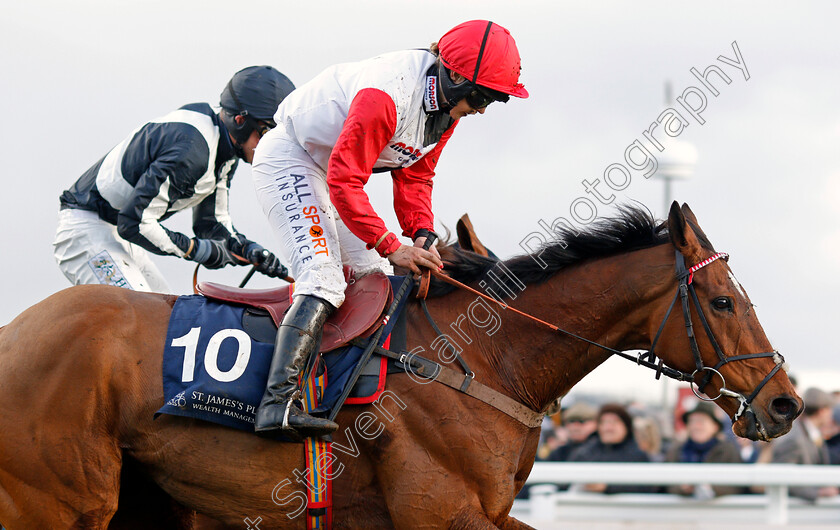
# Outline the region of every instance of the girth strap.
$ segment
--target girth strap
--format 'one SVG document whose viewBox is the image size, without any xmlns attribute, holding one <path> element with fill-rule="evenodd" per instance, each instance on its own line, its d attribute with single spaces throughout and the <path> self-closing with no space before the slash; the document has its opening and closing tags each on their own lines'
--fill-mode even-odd
<svg viewBox="0 0 840 530">
<path fill-rule="evenodd" d="M 458 390 L 483 402 L 497 409 L 530 428 L 538 428 L 541 424 L 545 413 L 537 412 L 499 392 L 476 381 L 472 381 L 466 390 L 462 390 L 463 375 L 447 367 L 443 367 L 435 380 L 452 388 Z"/>
<path fill-rule="evenodd" d="M 470 384 L 465 385 L 465 375 L 438 363 L 411 353 L 399 353 L 377 346 L 372 350 L 378 354 L 395 360 L 405 366 L 415 377 L 435 381 L 457 390 L 487 404 L 530 428 L 540 427 L 545 413 L 535 411 L 513 399 L 467 376 L 470 380 Z M 354 344 L 363 346 L 366 342 L 355 339 Z"/>
</svg>

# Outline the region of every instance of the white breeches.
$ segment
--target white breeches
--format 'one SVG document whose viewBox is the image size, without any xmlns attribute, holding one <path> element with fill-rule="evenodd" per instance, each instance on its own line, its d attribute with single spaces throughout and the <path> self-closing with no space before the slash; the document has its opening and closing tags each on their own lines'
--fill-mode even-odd
<svg viewBox="0 0 840 530">
<path fill-rule="evenodd" d="M 295 281 L 294 295 L 314 295 L 337 307 L 343 303 L 346 285 L 341 265 L 349 265 L 359 277 L 378 270 L 393 275 L 393 270 L 387 259 L 380 257 L 376 251 L 367 249 L 365 243 L 353 234 L 340 219 L 330 200 L 325 173 L 297 142 L 276 129 L 261 140 L 252 163 L 252 173 L 258 198 L 274 232 L 285 249 Z"/>
<path fill-rule="evenodd" d="M 139 246 L 123 239 L 118 235 L 116 226 L 100 219 L 96 212 L 74 209 L 64 209 L 59 212 L 59 221 L 54 244 L 54 255 L 59 267 L 64 274 L 74 285 L 87 284 L 102 284 L 149 292 L 171 293 L 170 287 L 156 266 L 151 260 L 148 252 Z"/>
</svg>

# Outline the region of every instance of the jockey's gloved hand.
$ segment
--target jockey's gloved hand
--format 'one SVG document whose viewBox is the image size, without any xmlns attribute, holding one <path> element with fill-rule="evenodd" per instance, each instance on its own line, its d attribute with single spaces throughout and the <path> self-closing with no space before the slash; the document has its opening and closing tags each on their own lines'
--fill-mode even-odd
<svg viewBox="0 0 840 530">
<path fill-rule="evenodd" d="M 283 278 L 288 276 L 288 270 L 275 255 L 260 245 L 247 239 L 242 234 L 238 234 L 229 238 L 228 243 L 228 247 L 232 253 L 242 257 L 246 259 L 248 263 L 239 263 L 242 264 L 253 264 L 256 270 L 270 277 L 274 277 Z"/>
<path fill-rule="evenodd" d="M 256 270 L 269 277 L 284 278 L 288 277 L 289 271 L 273 253 L 265 249 L 262 249 L 254 255 L 258 262 L 253 262 Z"/>
<path fill-rule="evenodd" d="M 210 239 L 203 239 L 193 238 L 192 252 L 185 255 L 186 259 L 194 261 L 203 265 L 209 269 L 218 269 L 230 264 L 234 264 L 238 262 L 223 241 Z"/>
</svg>

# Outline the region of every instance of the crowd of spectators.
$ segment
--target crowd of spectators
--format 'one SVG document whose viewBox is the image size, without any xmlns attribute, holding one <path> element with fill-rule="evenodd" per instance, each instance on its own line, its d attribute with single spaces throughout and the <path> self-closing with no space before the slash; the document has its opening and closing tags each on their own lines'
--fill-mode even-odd
<svg viewBox="0 0 840 530">
<path fill-rule="evenodd" d="M 810 465 L 840 465 L 840 391 L 832 394 L 817 388 L 810 388 L 801 393 L 805 407 L 789 433 L 769 443 L 737 438 L 732 432 L 730 419 L 714 403 L 697 400 L 680 413 L 669 419 L 660 408 L 631 403 L 601 403 L 579 399 L 567 405 L 563 403 L 558 413 L 545 419 L 537 461 L 564 462 L 663 462 L 686 463 L 786 463 Z M 609 494 L 629 492 L 641 493 L 664 492 L 705 499 L 723 495 L 760 492 L 761 488 L 750 489 L 731 486 L 690 484 L 666 487 L 600 484 L 561 484 L 558 488 Z M 820 497 L 832 497 L 840 494 L 837 487 L 790 487 L 790 495 L 813 501 Z"/>
</svg>

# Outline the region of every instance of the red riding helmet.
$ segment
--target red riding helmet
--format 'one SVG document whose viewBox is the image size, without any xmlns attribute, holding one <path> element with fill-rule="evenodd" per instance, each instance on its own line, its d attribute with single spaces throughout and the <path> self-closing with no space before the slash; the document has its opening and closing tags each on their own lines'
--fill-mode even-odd
<svg viewBox="0 0 840 530">
<path fill-rule="evenodd" d="M 518 82 L 521 68 L 519 53 L 513 38 L 508 30 L 497 24 L 484 20 L 473 20 L 458 25 L 445 34 L 438 42 L 441 62 L 445 66 L 463 76 L 474 84 L 520 98 L 526 98 L 530 95 L 523 85 Z"/>
</svg>

